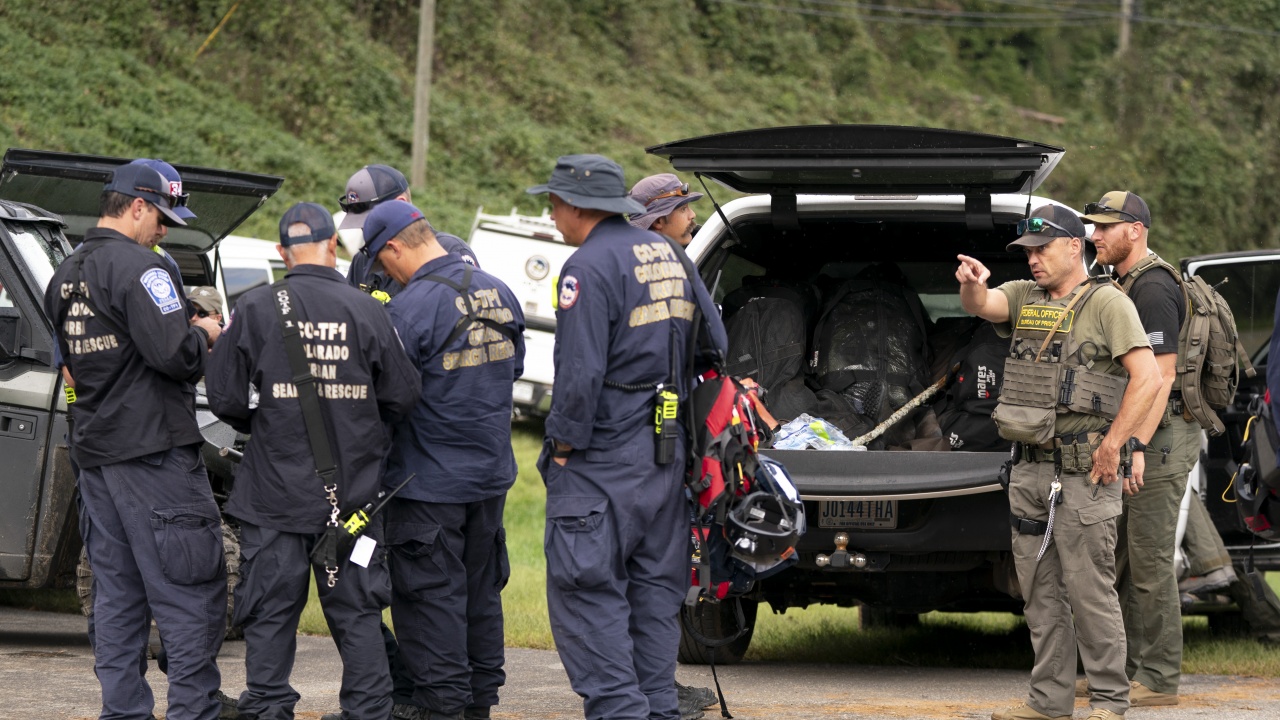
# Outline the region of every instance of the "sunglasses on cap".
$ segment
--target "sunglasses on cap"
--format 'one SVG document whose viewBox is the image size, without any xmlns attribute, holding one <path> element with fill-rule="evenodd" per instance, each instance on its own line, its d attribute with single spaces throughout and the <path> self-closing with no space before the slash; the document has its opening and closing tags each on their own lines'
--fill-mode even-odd
<svg viewBox="0 0 1280 720">
<path fill-rule="evenodd" d="M 1084 208 L 1085 215 L 1090 215 L 1110 213 L 1120 214 L 1129 218 L 1131 222 L 1141 222 L 1139 218 L 1133 214 L 1123 210 L 1110 207 L 1104 203 L 1095 202 L 1093 203 L 1087 203 Z"/>
<path fill-rule="evenodd" d="M 689 185 L 687 182 L 681 184 L 676 188 L 672 190 L 656 195 L 646 201 L 645 204 L 647 206 L 658 200 L 670 197 L 681 197 L 689 195 Z"/>
<path fill-rule="evenodd" d="M 171 205 L 173 207 L 187 207 L 190 195 L 189 193 L 181 193 L 179 194 L 169 194 Z"/>
<path fill-rule="evenodd" d="M 348 202 L 345 196 L 340 197 L 338 201 L 340 208 L 345 212 L 351 214 L 359 214 L 367 212 L 372 209 L 375 205 L 400 193 L 402 191 L 396 190 L 392 193 L 382 197 L 376 197 L 366 201 L 362 201 Z"/>
<path fill-rule="evenodd" d="M 1054 228 L 1064 233 L 1069 237 L 1074 237 L 1074 233 L 1046 219 L 1037 217 L 1023 219 L 1018 221 L 1016 228 L 1019 238 L 1029 232 L 1034 234 L 1042 232 L 1046 226 Z"/>
</svg>

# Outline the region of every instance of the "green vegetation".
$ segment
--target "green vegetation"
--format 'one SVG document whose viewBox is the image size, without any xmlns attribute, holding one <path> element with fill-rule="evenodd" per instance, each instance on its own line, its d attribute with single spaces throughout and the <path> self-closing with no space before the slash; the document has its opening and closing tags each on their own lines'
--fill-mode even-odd
<svg viewBox="0 0 1280 720">
<path fill-rule="evenodd" d="M 1280 155 L 1280 43 L 1272 36 L 1156 23 L 1135 23 L 1131 51 L 1116 60 L 1117 20 L 988 22 L 986 27 L 947 27 L 935 16 L 910 16 L 915 24 L 873 22 L 849 3 L 789 0 L 744 4 L 725 0 L 439 0 L 428 182 L 416 198 L 439 227 L 465 235 L 475 208 L 540 210 L 521 190 L 544 179 L 558 153 L 600 151 L 622 162 L 632 180 L 665 164 L 642 153 L 646 145 L 707 133 L 770 125 L 845 122 L 928 125 L 1013 135 L 1066 146 L 1069 153 L 1043 192 L 1077 207 L 1116 186 L 1134 189 L 1148 199 L 1155 212 L 1153 244 L 1166 255 L 1280 245 L 1280 193 L 1275 192 Z M 284 175 L 288 182 L 242 232 L 270 237 L 281 210 L 301 198 L 335 205 L 347 175 L 366 162 L 408 166 L 418 2 L 414 0 L 288 0 L 241 3 L 202 56 L 195 53 L 235 0 L 120 0 L 110 3 L 0 1 L 0 145 L 167 159 Z M 1152 19 L 1280 32 L 1277 0 L 1174 0 L 1141 6 Z M 1035 5 L 1098 10 L 1098 3 L 1016 3 L 987 0 L 898 0 L 915 9 L 1024 14 Z"/>
</svg>

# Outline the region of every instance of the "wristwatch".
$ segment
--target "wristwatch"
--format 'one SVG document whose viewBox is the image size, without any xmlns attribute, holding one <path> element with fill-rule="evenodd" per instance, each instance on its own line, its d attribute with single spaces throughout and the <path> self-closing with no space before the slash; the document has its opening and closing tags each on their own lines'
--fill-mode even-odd
<svg viewBox="0 0 1280 720">
<path fill-rule="evenodd" d="M 1147 450 L 1147 445 L 1135 437 L 1131 436 L 1127 442 L 1127 446 L 1131 452 L 1138 452 Z"/>
</svg>

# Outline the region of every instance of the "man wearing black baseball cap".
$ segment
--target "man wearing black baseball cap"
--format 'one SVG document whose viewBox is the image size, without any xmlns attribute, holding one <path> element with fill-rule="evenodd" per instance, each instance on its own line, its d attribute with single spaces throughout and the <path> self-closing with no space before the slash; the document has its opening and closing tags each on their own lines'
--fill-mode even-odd
<svg viewBox="0 0 1280 720">
<path fill-rule="evenodd" d="M 679 437 L 672 441 L 670 454 L 654 439 L 655 388 L 674 389 L 682 398 L 692 391 L 694 379 L 685 375 L 686 359 L 702 332 L 693 326 L 694 308 L 701 308 L 711 352 L 723 355 L 727 343 L 724 328 L 699 275 L 685 271 L 682 250 L 672 242 L 626 223 L 621 214 L 642 214 L 646 207 L 627 195 L 621 166 L 600 155 L 569 155 L 558 158 L 548 183 L 527 189 L 528 194 L 549 194 L 554 222 L 567 244 L 580 248 L 565 261 L 559 280 L 555 348 L 555 394 L 546 425 L 546 441 L 538 464 L 547 488 L 547 593 L 551 626 L 560 656 L 574 690 L 583 698 L 586 718 L 679 718 L 674 664 L 680 633 L 677 617 L 688 583 L 688 514 L 683 481 L 687 449 Z"/>
<path fill-rule="evenodd" d="M 412 202 L 408 180 L 395 168 L 380 164 L 366 166 L 351 176 L 346 186 L 346 191 L 339 201 L 340 206 L 346 214 L 337 228 L 341 231 L 363 231 L 365 220 L 375 206 L 390 201 Z M 366 253 L 355 253 L 346 277 L 352 286 L 374 295 L 385 303 L 404 287 L 383 272 L 371 267 L 370 255 Z M 467 243 L 455 235 L 437 231 L 431 228 L 436 240 L 445 250 L 474 266 L 479 267 L 476 257 Z"/>
<path fill-rule="evenodd" d="M 168 650 L 168 716 L 178 719 L 217 717 L 219 675 L 215 661 L 225 630 L 226 581 L 219 515 L 198 449 L 203 442 L 195 417 L 194 384 L 204 371 L 208 350 L 220 336 L 220 326 L 211 318 L 188 319 L 178 278 L 151 248 L 165 235 L 165 227 L 186 224 L 174 212 L 168 182 L 153 168 L 142 165 L 119 166 L 103 188 L 98 225 L 85 233 L 83 243 L 54 273 L 44 299 L 46 312 L 55 322 L 61 356 L 75 382 L 77 401 L 69 407 L 75 425 L 69 446 L 80 471 L 78 485 L 83 505 L 81 524 L 87 554 L 95 573 L 94 643 L 95 669 L 101 685 L 104 717 L 149 717 L 155 703 L 138 658 L 151 610 Z"/>
<path fill-rule="evenodd" d="M 210 359 L 206 379 L 210 410 L 238 431 L 252 434 L 225 510 L 241 521 L 241 579 L 236 588 L 235 619 L 245 633 L 246 689 L 238 699 L 240 713 L 261 718 L 291 718 L 300 695 L 289 685 L 297 626 L 311 584 L 312 552 L 333 526 L 379 498 L 379 469 L 391 439 L 386 427 L 407 413 L 418 397 L 420 382 L 381 304 L 347 285 L 336 269 L 337 232 L 328 209 L 313 203 L 297 203 L 281 217 L 279 250 L 289 271 L 281 282 L 252 289 L 241 297 L 225 334 Z M 386 720 L 392 713 L 392 685 L 379 625 L 389 579 L 381 549 L 359 558 L 350 546 L 327 560 L 317 553 L 315 569 L 319 601 L 343 660 L 341 691 L 342 717 L 364 720 Z M 370 524 L 360 543 L 382 542 L 381 518 Z M 321 457 L 330 456 L 337 470 L 322 480 Z M 295 373 L 290 342 L 305 367 Z M 308 418 L 304 409 L 313 397 L 320 407 Z M 309 371 L 309 382 L 299 382 L 299 373 Z"/>
<path fill-rule="evenodd" d="M 1093 720 L 1113 720 L 1127 712 L 1130 688 L 1124 669 L 1121 611 L 1115 587 L 1115 544 L 1117 517 L 1121 511 L 1120 462 L 1130 454 L 1128 439 L 1137 433 L 1160 388 L 1159 372 L 1133 304 L 1105 278 L 1089 278 L 1083 262 L 1085 226 L 1071 209 L 1049 203 L 1016 224 L 1018 237 L 1006 249 L 1024 252 L 1034 280 L 1014 280 L 988 290 L 989 271 L 979 260 L 960 254 L 957 272 L 962 308 L 995 324 L 998 334 L 1011 337 L 1010 358 L 1005 362 L 1003 388 L 993 418 L 1002 437 L 1016 443 L 1008 487 L 1013 556 L 1035 655 L 1028 698 L 1022 705 L 993 713 L 993 720 L 1069 720 L 1074 710 L 1073 684 L 1077 652 L 1087 675 Z"/>
<path fill-rule="evenodd" d="M 1116 556 L 1118 592 L 1123 610 L 1127 647 L 1126 671 L 1132 683 L 1130 699 L 1134 707 L 1177 705 L 1183 644 L 1181 605 L 1174 562 L 1176 527 L 1189 473 L 1199 457 L 1200 425 L 1183 412 L 1181 388 L 1176 388 L 1177 370 L 1187 359 L 1179 356 L 1180 330 L 1188 315 L 1180 271 L 1149 250 L 1148 234 L 1152 221 L 1147 203 L 1133 192 L 1113 191 L 1086 206 L 1084 219 L 1095 224 L 1091 238 L 1100 264 L 1113 266 L 1118 283 L 1135 305 L 1154 352 L 1164 386 L 1136 436 L 1141 451 L 1134 454 L 1134 470 L 1125 487 L 1124 512 L 1119 520 Z"/>
</svg>

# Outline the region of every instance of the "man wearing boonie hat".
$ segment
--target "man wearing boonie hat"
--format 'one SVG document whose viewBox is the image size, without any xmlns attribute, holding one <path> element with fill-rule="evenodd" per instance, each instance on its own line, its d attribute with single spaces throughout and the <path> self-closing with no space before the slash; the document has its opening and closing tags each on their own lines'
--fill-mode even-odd
<svg viewBox="0 0 1280 720">
<path fill-rule="evenodd" d="M 263 718 L 291 718 L 300 695 L 289 684 L 296 646 L 296 628 L 307 599 L 313 567 L 311 553 L 325 537 L 332 518 L 340 522 L 379 497 L 379 468 L 391 440 L 386 425 L 402 418 L 417 400 L 420 382 L 381 304 L 347 285 L 336 267 L 337 234 L 330 211 L 316 203 L 297 203 L 280 220 L 278 249 L 289 271 L 281 282 L 248 290 L 237 302 L 235 317 L 209 360 L 206 377 L 210 411 L 234 428 L 251 435 L 225 510 L 241 522 L 241 579 L 235 590 L 235 622 L 244 629 L 246 686 L 237 703 L 240 714 Z M 361 720 L 385 720 L 392 715 L 392 684 L 379 627 L 389 585 L 384 555 L 379 548 L 361 560 L 348 548 L 328 559 L 317 555 L 314 573 L 321 607 L 343 661 L 340 697 L 344 717 Z M 305 393 L 317 394 L 324 442 L 337 470 L 322 480 L 304 412 Z M 285 337 L 286 328 L 295 328 L 313 381 L 296 385 Z M 360 543 L 382 542 L 381 518 L 369 523 Z"/>
<path fill-rule="evenodd" d="M 339 231 L 362 231 L 365 220 L 374 207 L 390 200 L 412 201 L 408 181 L 401 172 L 387 165 L 375 164 L 366 166 L 351 176 L 339 204 L 346 214 L 338 227 Z M 366 253 L 355 253 L 348 271 L 347 280 L 352 286 L 374 295 L 385 303 L 402 289 L 401 285 L 381 271 L 372 268 L 370 256 Z M 439 232 L 432 228 L 436 240 L 446 251 L 459 257 L 471 265 L 480 267 L 469 245 L 455 235 Z"/>
<path fill-rule="evenodd" d="M 188 319 L 179 282 L 161 258 L 148 249 L 165 236 L 167 227 L 185 224 L 174 211 L 168 182 L 151 166 L 128 164 L 117 167 L 103 189 L 98 224 L 86 231 L 82 244 L 55 272 L 44 297 L 45 310 L 55 321 L 61 358 L 75 383 L 77 401 L 70 406 L 74 428 L 70 441 L 72 459 L 80 467 L 81 529 L 94 577 L 94 667 L 102 688 L 102 716 L 150 717 L 155 703 L 139 660 L 151 613 L 168 648 L 168 716 L 180 720 L 217 717 L 219 675 L 215 661 L 225 629 L 226 580 L 218 511 L 199 453 L 203 440 L 196 421 L 191 385 L 203 374 L 208 351 L 221 334 L 217 322 L 207 318 Z"/>
<path fill-rule="evenodd" d="M 559 281 L 555 354 L 556 387 L 539 464 L 547 489 L 547 593 L 551 626 L 560 657 L 575 691 L 583 698 L 586 718 L 675 720 L 679 715 L 674 673 L 680 633 L 677 617 L 688 583 L 688 510 L 683 487 L 685 447 L 680 437 L 670 458 L 657 453 L 653 426 L 655 389 L 661 383 L 686 397 L 694 382 L 672 358 L 686 358 L 699 333 L 692 323 L 695 307 L 702 308 L 714 353 L 724 354 L 726 334 L 700 276 L 688 277 L 673 243 L 628 224 L 621 215 L 644 213 L 644 205 L 627 196 L 622 168 L 600 155 L 569 155 L 558 158 L 548 183 L 527 189 L 528 194 L 549 194 L 553 219 L 566 243 L 579 249 L 564 262 Z"/>
<path fill-rule="evenodd" d="M 647 177 L 636 183 L 631 190 L 629 197 L 644 206 L 644 211 L 629 215 L 629 223 L 637 228 L 653 230 L 673 239 L 682 246 L 688 246 L 692 239 L 696 224 L 696 214 L 690 204 L 704 196 L 700 192 L 690 192 L 688 183 L 684 183 L 674 174 L 664 173 Z"/>
<path fill-rule="evenodd" d="M 1085 220 L 1095 225 L 1091 238 L 1100 264 L 1113 266 L 1118 283 L 1135 305 L 1162 375 L 1163 387 L 1136 436 L 1143 452 L 1136 452 L 1132 478 L 1126 481 L 1123 513 L 1118 524 L 1117 587 L 1124 615 L 1127 650 L 1126 672 L 1132 683 L 1130 701 L 1135 707 L 1177 705 L 1183 643 L 1181 606 L 1173 557 L 1177 520 L 1189 473 L 1199 456 L 1200 424 L 1183 414 L 1181 392 L 1173 388 L 1177 375 L 1180 329 L 1188 313 L 1179 271 L 1148 249 L 1151 214 L 1145 201 L 1133 192 L 1113 191 L 1085 207 Z"/>
<path fill-rule="evenodd" d="M 406 419 L 395 425 L 383 475 L 385 488 L 392 488 L 413 473 L 415 478 L 387 504 L 386 523 L 392 581 L 391 608 L 401 660 L 412 677 L 411 704 L 423 708 L 421 718 L 489 718 L 506 678 L 501 594 L 507 565 L 503 511 L 508 490 L 515 483 L 517 468 L 511 445 L 512 387 L 524 370 L 524 320 L 519 301 L 503 282 L 442 249 L 423 214 L 407 201 L 378 204 L 364 221 L 367 254 L 404 289 L 386 306 L 392 322 L 423 382 L 420 398 Z"/>
<path fill-rule="evenodd" d="M 993 418 L 1002 437 L 1016 443 L 1008 487 L 1013 556 L 1035 655 L 1028 698 L 1022 705 L 993 713 L 992 720 L 1069 720 L 1074 710 L 1073 684 L 1078 653 L 1088 679 L 1092 720 L 1122 717 L 1129 707 L 1129 684 L 1124 672 L 1124 637 L 1115 581 L 1116 523 L 1121 511 L 1120 461 L 1128 455 L 1127 440 L 1138 432 L 1160 387 L 1158 370 L 1134 305 L 1108 279 L 1090 278 L 1083 264 L 1085 226 L 1071 209 L 1051 204 L 1042 206 L 1016 225 L 1019 235 L 1006 249 L 1025 253 L 1033 279 L 1006 282 L 991 292 L 986 285 L 991 273 L 979 260 L 960 254 L 957 275 L 963 309 L 996 324 L 998 334 L 1012 337 L 1001 396 Z"/>
</svg>

